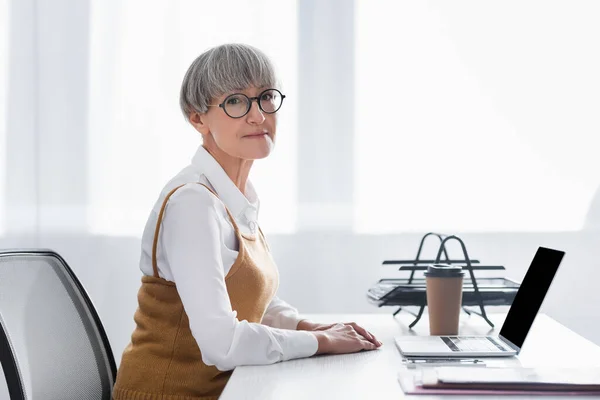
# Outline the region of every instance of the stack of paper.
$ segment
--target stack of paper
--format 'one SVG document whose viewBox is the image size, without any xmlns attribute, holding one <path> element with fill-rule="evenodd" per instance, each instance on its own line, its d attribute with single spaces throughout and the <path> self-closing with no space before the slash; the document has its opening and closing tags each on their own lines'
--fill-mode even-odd
<svg viewBox="0 0 600 400">
<path fill-rule="evenodd" d="M 530 394 L 553 394 L 562 395 L 585 394 L 600 394 L 600 368 L 593 369 L 585 368 L 499 368 L 455 367 L 440 367 L 413 371 L 405 371 L 399 374 L 399 381 L 405 394 Z"/>
</svg>

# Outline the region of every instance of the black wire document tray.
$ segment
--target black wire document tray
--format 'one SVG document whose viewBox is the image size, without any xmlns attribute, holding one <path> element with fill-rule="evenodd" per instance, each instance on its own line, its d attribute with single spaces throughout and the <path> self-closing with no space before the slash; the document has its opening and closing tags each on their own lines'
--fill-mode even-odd
<svg viewBox="0 0 600 400">
<path fill-rule="evenodd" d="M 466 274 L 463 283 L 462 309 L 468 314 L 475 314 L 481 316 L 493 328 L 493 324 L 487 317 L 484 306 L 494 306 L 511 305 L 521 284 L 504 277 L 482 277 L 477 280 L 473 271 L 502 271 L 506 269 L 502 266 L 492 265 L 481 265 L 479 260 L 469 258 L 464 242 L 456 236 L 449 236 L 444 234 L 428 233 L 422 238 L 415 260 L 385 260 L 382 265 L 400 265 L 398 271 L 410 274 L 405 278 L 387 278 L 381 279 L 367 291 L 367 296 L 370 301 L 380 307 L 387 306 L 393 306 L 400 307 L 393 313 L 395 317 L 405 306 L 416 306 L 420 307 L 417 314 L 405 309 L 409 313 L 413 314 L 417 318 L 409 325 L 410 329 L 419 321 L 427 304 L 425 279 L 422 274 L 416 278 L 416 274 L 426 270 L 428 265 L 434 263 L 461 264 Z M 425 240 L 431 236 L 441 240 L 436 259 L 420 259 Z M 457 240 L 462 248 L 463 259 L 451 259 L 446 248 L 446 243 L 451 240 Z M 478 307 L 479 311 L 466 308 L 474 306 Z"/>
</svg>

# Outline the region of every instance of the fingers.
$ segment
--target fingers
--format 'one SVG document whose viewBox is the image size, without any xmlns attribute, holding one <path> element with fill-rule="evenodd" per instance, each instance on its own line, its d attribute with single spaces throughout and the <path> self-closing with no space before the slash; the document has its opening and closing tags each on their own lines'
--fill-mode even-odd
<svg viewBox="0 0 600 400">
<path fill-rule="evenodd" d="M 373 350 L 379 347 L 377 344 L 371 342 L 358 332 L 349 324 L 340 324 L 333 327 L 328 333 L 322 332 L 316 333 L 319 346 L 316 354 L 332 353 L 330 354 L 342 354 L 359 352 L 363 350 Z M 323 338 L 319 336 L 323 334 Z"/>
<path fill-rule="evenodd" d="M 383 344 L 372 335 L 372 334 L 362 327 L 353 322 L 352 322 L 348 324 L 348 325 L 352 326 L 356 332 L 363 336 L 366 339 L 373 344 L 378 347 L 382 345 Z"/>
<path fill-rule="evenodd" d="M 361 339 L 362 348 L 365 350 L 373 350 L 377 348 L 377 346 L 373 343 L 367 340 L 363 339 Z"/>
</svg>

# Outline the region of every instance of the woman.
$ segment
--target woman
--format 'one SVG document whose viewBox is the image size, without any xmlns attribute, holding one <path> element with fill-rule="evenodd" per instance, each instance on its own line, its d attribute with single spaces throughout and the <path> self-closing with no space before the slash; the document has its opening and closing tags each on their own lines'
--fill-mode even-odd
<svg viewBox="0 0 600 400">
<path fill-rule="evenodd" d="M 382 343 L 355 323 L 323 325 L 299 318 L 296 310 L 275 296 L 278 286 L 278 273 L 261 230 L 257 224 L 259 199 L 248 177 L 254 160 L 265 158 L 271 153 L 275 142 L 277 113 L 286 97 L 279 92 L 271 63 L 261 51 L 247 45 L 227 44 L 206 51 L 191 64 L 182 83 L 180 105 L 187 120 L 202 136 L 203 140 L 190 165 L 168 182 L 154 206 L 143 233 L 140 267 L 144 275 L 138 296 L 139 306 L 134 317 L 137 325 L 130 344 L 124 351 L 113 395 L 114 399 L 205 399 L 218 397 L 235 366 L 265 364 L 326 353 L 348 353 L 378 348 Z"/>
</svg>

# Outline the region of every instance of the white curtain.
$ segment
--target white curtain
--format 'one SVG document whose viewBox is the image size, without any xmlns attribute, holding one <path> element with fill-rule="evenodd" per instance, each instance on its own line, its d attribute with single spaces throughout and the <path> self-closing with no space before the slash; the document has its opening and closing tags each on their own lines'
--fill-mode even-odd
<svg viewBox="0 0 600 400">
<path fill-rule="evenodd" d="M 180 169 L 188 164 L 200 142 L 199 134 L 185 121 L 179 109 L 179 88 L 186 69 L 199 54 L 213 46 L 228 42 L 241 42 L 256 46 L 266 52 L 275 64 L 286 100 L 280 114 L 275 152 L 270 158 L 255 163 L 251 177 L 261 198 L 261 224 L 270 232 L 291 232 L 294 228 L 296 193 L 295 176 L 296 154 L 294 150 L 296 137 L 297 47 L 296 1 L 259 0 L 250 2 L 239 0 L 223 2 L 186 0 L 151 2 L 134 0 L 118 1 L 93 0 L 91 4 L 90 85 L 89 95 L 88 186 L 89 199 L 88 222 L 91 233 L 140 236 L 149 211 L 163 185 Z"/>
<path fill-rule="evenodd" d="M 597 113 L 600 108 L 600 54 L 598 50 L 600 3 L 593 1 L 506 1 L 500 2 L 456 1 L 399 2 L 362 0 L 357 2 L 356 49 L 356 119 L 355 230 L 364 233 L 386 233 L 406 231 L 575 231 L 585 226 L 594 194 L 600 185 L 600 120 Z"/>
<path fill-rule="evenodd" d="M 179 86 L 187 67 L 202 51 L 224 42 L 245 42 L 263 49 L 273 59 L 287 98 L 281 112 L 275 154 L 256 163 L 251 176 L 262 199 L 261 224 L 270 233 L 292 233 L 302 230 L 338 230 L 357 233 L 384 234 L 417 231 L 576 231 L 587 225 L 594 214 L 593 197 L 600 185 L 599 130 L 600 57 L 595 39 L 600 36 L 598 1 L 506 1 L 502 5 L 475 1 L 444 2 L 338 1 L 203 1 L 185 0 L 146 2 L 137 0 L 76 2 L 69 0 L 53 2 L 0 0 L 0 160 L 13 160 L 0 163 L 0 231 L 52 234 L 56 231 L 139 237 L 150 209 L 164 183 L 189 161 L 200 141 L 197 133 L 185 122 L 178 108 Z M 9 54 L 20 57 L 11 72 L 11 92 L 7 101 Z M 6 106 L 11 103 L 10 148 L 6 134 Z M 18 21 L 8 21 L 9 6 L 15 6 Z M 18 29 L 15 38 L 8 37 L 10 22 Z M 354 110 L 345 110 L 348 97 L 354 100 Z"/>
</svg>

